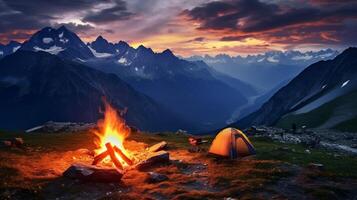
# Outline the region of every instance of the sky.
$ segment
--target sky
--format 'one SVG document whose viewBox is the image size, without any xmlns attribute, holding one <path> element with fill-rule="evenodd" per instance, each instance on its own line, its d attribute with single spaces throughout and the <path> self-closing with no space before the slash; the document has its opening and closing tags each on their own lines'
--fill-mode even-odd
<svg viewBox="0 0 357 200">
<path fill-rule="evenodd" d="M 12 40 L 22 42 L 40 29 L 47 26 L 57 27 L 63 25 L 75 32 L 86 42 L 92 41 L 99 35 L 114 43 L 123 40 L 136 47 L 142 44 L 156 51 L 161 51 L 169 48 L 176 54 L 181 56 L 202 55 L 206 54 L 213 55 L 221 54 L 238 55 L 256 54 L 274 50 L 299 50 L 303 51 L 323 49 L 327 48 L 340 49 L 357 45 L 357 0 L 213 0 L 104 0 L 100 1 L 84 0 L 0 0 L 0 43 L 6 43 Z"/>
</svg>

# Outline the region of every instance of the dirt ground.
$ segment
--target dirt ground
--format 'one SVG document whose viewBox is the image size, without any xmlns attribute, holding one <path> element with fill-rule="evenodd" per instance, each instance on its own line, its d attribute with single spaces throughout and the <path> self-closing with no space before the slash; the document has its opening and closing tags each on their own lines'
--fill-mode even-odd
<svg viewBox="0 0 357 200">
<path fill-rule="evenodd" d="M 134 135 L 125 143 L 125 147 L 134 152 L 140 152 L 148 146 L 158 141 L 164 140 L 168 141 L 171 163 L 151 168 L 145 171 L 130 170 L 125 173 L 120 182 L 112 183 L 103 183 L 85 182 L 62 177 L 62 173 L 74 162 L 92 163 L 93 157 L 77 149 L 81 148 L 94 149 L 90 141 L 80 139 L 80 135 L 72 138 L 70 134 L 58 136 L 56 141 L 40 141 L 34 137 L 28 139 L 29 144 L 22 149 L 15 148 L 7 149 L 0 149 L 0 199 L 307 199 L 355 199 L 357 195 L 357 178 L 337 175 L 327 170 L 318 170 L 273 158 L 263 160 L 259 155 L 263 150 L 264 145 L 260 145 L 262 150 L 256 145 L 258 155 L 236 160 L 228 160 L 211 156 L 204 151 L 196 153 L 189 153 L 186 136 L 169 136 L 161 134 L 147 136 L 139 135 Z M 156 172 L 167 176 L 168 180 L 157 183 L 147 183 L 148 172 Z M 202 148 L 207 150 L 207 145 Z"/>
</svg>

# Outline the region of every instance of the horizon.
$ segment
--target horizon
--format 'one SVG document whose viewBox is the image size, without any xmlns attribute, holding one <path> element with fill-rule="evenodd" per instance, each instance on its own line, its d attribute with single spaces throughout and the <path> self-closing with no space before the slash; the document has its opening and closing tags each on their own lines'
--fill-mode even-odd
<svg viewBox="0 0 357 200">
<path fill-rule="evenodd" d="M 96 40 L 100 37 L 101 37 L 108 42 L 114 44 L 121 42 L 125 42 L 126 43 L 131 47 L 137 49 L 141 46 L 145 47 L 145 48 L 153 50 L 154 53 L 162 53 L 167 50 L 170 50 L 174 55 L 183 59 L 186 59 L 194 57 L 210 57 L 214 58 L 220 56 L 228 56 L 231 58 L 236 58 L 238 57 L 245 58 L 249 56 L 258 56 L 263 55 L 267 53 L 276 52 L 286 54 L 284 53 L 290 52 L 311 53 L 325 51 L 334 51 L 341 52 L 347 49 L 348 48 L 353 47 L 355 46 L 349 46 L 343 49 L 334 49 L 329 47 L 320 49 L 312 50 L 300 50 L 296 49 L 276 50 L 271 50 L 263 52 L 247 54 L 242 55 L 242 54 L 231 55 L 229 54 L 224 53 L 210 54 L 203 54 L 201 55 L 199 54 L 184 56 L 177 54 L 169 48 L 165 49 L 161 51 L 156 51 L 149 46 L 146 46 L 142 44 L 137 44 L 139 45 L 135 46 L 124 40 L 110 41 L 102 35 L 99 35 L 93 38 L 96 38 L 90 41 L 83 41 L 81 37 L 79 36 L 82 41 L 86 44 L 88 44 L 95 41 Z M 42 30 L 47 28 L 51 28 L 56 30 L 62 28 L 60 27 L 65 27 L 67 30 L 76 34 L 78 34 L 77 33 L 68 28 L 66 25 L 59 25 L 61 26 L 54 27 L 48 26 L 44 27 L 33 33 L 34 34 L 41 31 Z M 11 40 L 6 43 L 1 43 L 0 41 L 0 45 L 4 45 L 4 46 L 8 45 L 12 42 L 17 42 L 21 44 L 22 44 L 27 41 L 33 36 L 31 34 L 28 38 L 21 42 L 15 40 Z"/>
<path fill-rule="evenodd" d="M 249 0 L 189 1 L 159 1 L 155 0 L 142 2 L 138 1 L 111 0 L 95 3 L 84 1 L 52 3 L 41 0 L 34 2 L 1 0 L 0 5 L 3 20 L 0 24 L 0 43 L 6 43 L 12 40 L 22 42 L 29 38 L 34 33 L 45 26 L 58 27 L 63 25 L 77 34 L 86 43 L 94 40 L 97 36 L 101 35 L 111 42 L 125 41 L 135 48 L 141 45 L 152 48 L 155 52 L 161 52 L 168 49 L 183 57 L 226 54 L 232 56 L 242 56 L 260 54 L 270 51 L 282 51 L 297 50 L 302 52 L 311 51 L 317 51 L 328 48 L 340 51 L 356 44 L 354 33 L 357 29 L 357 3 L 352 1 L 336 2 L 328 0 L 299 0 L 281 1 Z"/>
</svg>

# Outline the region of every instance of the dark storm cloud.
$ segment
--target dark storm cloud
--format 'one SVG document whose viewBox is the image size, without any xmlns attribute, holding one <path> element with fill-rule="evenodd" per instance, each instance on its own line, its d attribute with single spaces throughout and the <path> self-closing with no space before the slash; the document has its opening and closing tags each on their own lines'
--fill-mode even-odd
<svg viewBox="0 0 357 200">
<path fill-rule="evenodd" d="M 98 3 L 97 1 L 89 0 L 34 0 L 3 0 L 4 3 L 12 9 L 18 11 L 22 12 L 24 14 L 36 15 L 37 14 L 45 14 L 50 15 L 58 13 L 63 13 L 71 11 L 84 10 L 92 7 Z"/>
<path fill-rule="evenodd" d="M 131 15 L 127 10 L 125 1 L 119 0 L 104 0 L 99 2 L 91 0 L 74 0 L 76 1 L 62 0 L 53 1 L 45 0 L 0 0 L 0 32 L 6 32 L 10 30 L 19 29 L 30 30 L 42 28 L 42 27 L 51 25 L 51 22 L 62 19 L 67 13 L 80 12 L 86 13 L 82 20 L 84 21 L 96 23 L 101 22 L 110 22 L 124 19 Z M 95 12 L 91 10 L 100 3 L 105 3 L 112 4 L 112 7 Z M 78 25 L 73 28 L 76 30 L 82 28 L 90 28 Z"/>
<path fill-rule="evenodd" d="M 323 20 L 342 20 L 345 18 L 357 18 L 357 3 L 336 3 L 333 7 L 321 4 L 320 6 L 316 6 L 309 5 L 304 7 L 296 8 L 267 3 L 256 0 L 234 0 L 230 1 L 220 1 L 207 3 L 189 10 L 184 11 L 184 14 L 188 16 L 193 20 L 201 22 L 200 29 L 208 29 L 221 30 L 219 29 L 238 30 L 244 32 L 254 32 L 265 31 L 292 25 L 296 25 L 309 22 L 315 22 Z"/>
<path fill-rule="evenodd" d="M 115 2 L 114 0 L 115 5 L 112 7 L 104 9 L 98 12 L 89 12 L 83 19 L 84 22 L 101 23 L 106 23 L 121 20 L 125 20 L 130 18 L 133 14 L 127 10 L 127 6 L 125 1 L 117 0 Z"/>
<path fill-rule="evenodd" d="M 14 0 L 0 0 L 0 32 L 2 33 L 11 31 L 19 29 L 24 31 L 29 30 L 39 29 L 45 26 L 49 26 L 52 20 L 60 19 L 65 13 L 78 10 L 82 10 L 90 8 L 95 5 L 95 1 L 85 0 L 68 1 L 64 0 L 53 1 L 43 0 L 32 0 L 28 1 Z"/>
<path fill-rule="evenodd" d="M 73 20 L 80 20 L 94 23 L 121 20 L 131 15 L 127 10 L 125 1 L 119 0 L 104 0 L 100 1 L 88 0 L 76 0 L 72 1 L 68 0 L 58 0 L 54 1 L 50 0 L 0 0 L 0 34 L 3 38 L 0 41 L 6 41 L 12 39 L 23 40 L 28 38 L 33 32 L 46 26 L 53 26 L 57 27 L 61 25 L 67 26 L 67 28 L 83 35 L 89 35 L 89 31 L 94 31 L 94 26 L 87 24 L 76 24 L 72 22 L 64 23 L 57 23 L 63 21 L 64 17 L 72 16 L 72 15 L 78 18 Z M 99 4 L 106 4 L 110 7 L 102 10 L 97 8 Z M 93 11 L 97 9 L 97 13 Z"/>
</svg>

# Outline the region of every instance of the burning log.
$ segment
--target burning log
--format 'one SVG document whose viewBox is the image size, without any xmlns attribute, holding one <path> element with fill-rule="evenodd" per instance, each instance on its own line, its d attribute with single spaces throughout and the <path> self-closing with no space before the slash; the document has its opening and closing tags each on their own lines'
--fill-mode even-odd
<svg viewBox="0 0 357 200">
<path fill-rule="evenodd" d="M 118 159 L 115 154 L 115 152 L 111 144 L 110 143 L 106 143 L 105 145 L 107 149 L 107 151 L 111 159 L 114 164 L 118 169 L 123 170 L 123 166 L 122 165 Z"/>
<path fill-rule="evenodd" d="M 163 141 L 161 142 L 156 144 L 148 148 L 148 151 L 151 152 L 157 152 L 161 150 L 165 150 L 163 149 L 167 148 L 167 142 Z"/>
<path fill-rule="evenodd" d="M 105 151 L 101 153 L 94 157 L 94 162 L 93 160 L 92 165 L 95 165 L 102 161 L 103 159 L 109 155 L 108 151 Z"/>
<path fill-rule="evenodd" d="M 133 165 L 133 161 L 127 156 L 116 146 L 113 147 L 113 148 L 116 153 L 118 153 L 121 158 L 129 165 Z"/>
</svg>

